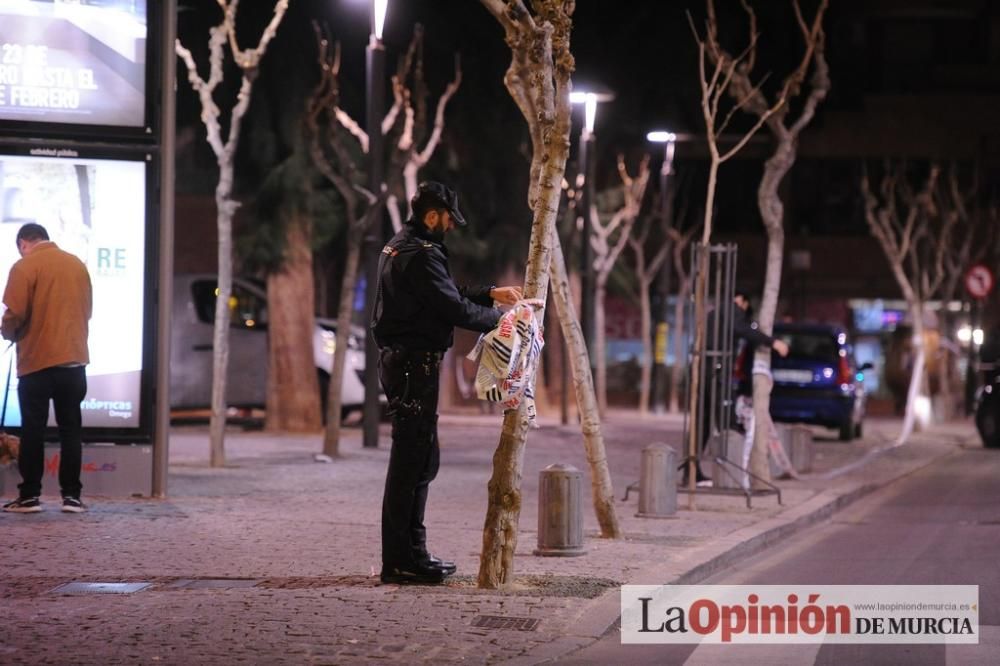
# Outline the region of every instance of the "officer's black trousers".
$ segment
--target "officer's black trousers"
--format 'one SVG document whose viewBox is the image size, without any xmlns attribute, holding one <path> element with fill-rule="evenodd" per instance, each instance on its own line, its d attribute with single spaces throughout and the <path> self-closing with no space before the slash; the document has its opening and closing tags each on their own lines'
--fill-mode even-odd
<svg viewBox="0 0 1000 666">
<path fill-rule="evenodd" d="M 429 484 L 436 476 L 439 465 L 439 450 L 437 434 L 437 413 L 440 358 L 437 354 L 385 348 L 380 354 L 379 373 L 383 389 L 387 397 L 392 424 L 392 442 L 382 508 L 382 559 L 384 568 L 410 565 L 426 557 L 426 532 L 423 522 Z"/>
</svg>

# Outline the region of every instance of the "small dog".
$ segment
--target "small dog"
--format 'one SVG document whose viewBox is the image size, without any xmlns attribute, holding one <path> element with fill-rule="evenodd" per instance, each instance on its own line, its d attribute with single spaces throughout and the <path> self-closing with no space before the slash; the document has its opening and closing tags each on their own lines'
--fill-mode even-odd
<svg viewBox="0 0 1000 666">
<path fill-rule="evenodd" d="M 20 445 L 19 437 L 8 433 L 0 432 L 0 467 L 5 466 L 9 464 L 16 463 L 18 456 Z"/>
</svg>

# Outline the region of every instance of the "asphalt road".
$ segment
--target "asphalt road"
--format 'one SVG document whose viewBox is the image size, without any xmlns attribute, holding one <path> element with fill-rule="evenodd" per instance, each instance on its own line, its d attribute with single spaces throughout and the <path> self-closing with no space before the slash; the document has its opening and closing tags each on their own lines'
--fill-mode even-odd
<svg viewBox="0 0 1000 666">
<path fill-rule="evenodd" d="M 966 448 L 940 463 L 890 485 L 820 525 L 759 556 L 706 580 L 705 584 L 944 585 L 979 585 L 981 637 L 979 645 L 776 645 L 772 646 L 724 645 L 622 645 L 617 627 L 596 643 L 563 658 L 559 663 L 576 664 L 825 664 L 923 664 L 1000 664 L 1000 497 L 1000 451 Z"/>
</svg>

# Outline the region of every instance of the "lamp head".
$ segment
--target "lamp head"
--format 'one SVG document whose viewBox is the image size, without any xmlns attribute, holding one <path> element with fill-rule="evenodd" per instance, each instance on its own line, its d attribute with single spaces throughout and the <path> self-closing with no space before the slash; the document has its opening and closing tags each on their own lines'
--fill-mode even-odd
<svg viewBox="0 0 1000 666">
<path fill-rule="evenodd" d="M 581 88 L 570 93 L 570 102 L 573 104 L 583 104 L 585 107 L 585 132 L 592 135 L 595 125 L 597 107 L 598 103 L 607 102 L 614 99 L 614 94 L 598 85 L 591 88 L 582 85 Z"/>
<path fill-rule="evenodd" d="M 674 142 L 677 138 L 676 134 L 666 131 L 659 130 L 655 131 L 647 132 L 647 140 L 656 143 L 661 143 Z"/>
<path fill-rule="evenodd" d="M 388 0 L 372 0 L 372 25 L 373 33 L 378 41 L 382 42 L 383 31 L 386 19 L 387 12 Z"/>
</svg>

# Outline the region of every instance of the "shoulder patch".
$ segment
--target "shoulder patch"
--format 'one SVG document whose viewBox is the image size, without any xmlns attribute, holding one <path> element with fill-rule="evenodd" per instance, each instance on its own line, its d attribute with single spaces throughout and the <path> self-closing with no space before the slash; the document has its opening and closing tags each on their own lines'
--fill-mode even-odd
<svg viewBox="0 0 1000 666">
<path fill-rule="evenodd" d="M 381 253 L 394 258 L 396 256 L 400 253 L 397 249 L 390 245 L 385 245 Z"/>
</svg>

